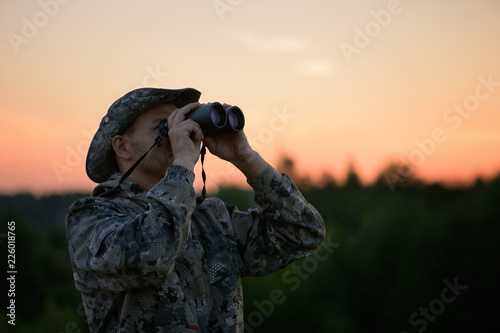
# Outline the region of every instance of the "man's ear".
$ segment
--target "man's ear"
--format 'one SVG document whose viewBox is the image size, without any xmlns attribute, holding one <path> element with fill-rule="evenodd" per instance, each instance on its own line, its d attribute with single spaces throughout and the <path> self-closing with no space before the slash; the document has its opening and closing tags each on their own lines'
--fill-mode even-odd
<svg viewBox="0 0 500 333">
<path fill-rule="evenodd" d="M 118 159 L 119 158 L 120 158 L 124 160 L 128 160 L 131 159 L 132 155 L 131 148 L 131 144 L 130 140 L 128 136 L 121 135 L 117 135 L 113 137 L 112 142 L 112 146 Z"/>
</svg>

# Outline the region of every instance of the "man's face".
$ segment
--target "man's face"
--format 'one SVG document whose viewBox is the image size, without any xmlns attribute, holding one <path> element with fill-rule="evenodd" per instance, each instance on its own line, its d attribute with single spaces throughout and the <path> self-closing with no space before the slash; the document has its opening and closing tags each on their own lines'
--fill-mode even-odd
<svg viewBox="0 0 500 333">
<path fill-rule="evenodd" d="M 133 155 L 131 159 L 135 162 L 150 148 L 159 134 L 159 125 L 160 121 L 167 118 L 177 107 L 172 104 L 162 104 L 147 111 L 140 115 L 135 121 L 129 130 L 124 133 L 130 140 Z M 134 172 L 139 172 L 151 179 L 158 181 L 164 176 L 167 169 L 173 162 L 173 156 L 171 146 L 167 135 L 161 142 L 161 146 L 153 149 L 138 166 Z"/>
</svg>

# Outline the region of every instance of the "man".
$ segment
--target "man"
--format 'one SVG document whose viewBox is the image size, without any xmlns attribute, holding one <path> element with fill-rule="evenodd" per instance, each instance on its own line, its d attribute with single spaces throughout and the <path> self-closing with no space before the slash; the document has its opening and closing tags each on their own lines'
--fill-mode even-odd
<svg viewBox="0 0 500 333">
<path fill-rule="evenodd" d="M 210 137 L 204 135 L 198 123 L 184 117 L 188 112 L 200 106 L 198 91 L 190 88 L 175 90 L 144 88 L 132 91 L 116 101 L 102 120 L 89 148 L 86 167 L 89 178 L 99 184 L 90 197 L 78 200 L 69 209 L 66 221 L 67 238 L 76 287 L 81 293 L 91 332 L 244 332 L 241 276 L 263 275 L 282 269 L 294 261 L 312 254 L 321 245 L 325 232 L 323 220 L 315 209 L 308 204 L 288 177 L 277 172 L 250 147 L 243 132 Z M 255 193 L 255 208 L 242 212 L 216 198 L 209 198 L 197 204 L 193 186 L 194 176 L 193 169 L 199 158 L 202 139 L 211 153 L 235 165 L 247 178 Z M 160 146 L 153 148 L 126 179 L 122 176 L 150 147 L 160 133 L 158 123 L 167 118 L 168 138 L 163 139 Z"/>
</svg>

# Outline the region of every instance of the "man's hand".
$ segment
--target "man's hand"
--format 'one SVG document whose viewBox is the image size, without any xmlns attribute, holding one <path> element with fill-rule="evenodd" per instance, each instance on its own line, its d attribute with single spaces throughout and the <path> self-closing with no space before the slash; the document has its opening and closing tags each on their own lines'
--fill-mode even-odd
<svg viewBox="0 0 500 333">
<path fill-rule="evenodd" d="M 243 131 L 241 131 L 236 133 L 211 137 L 205 137 L 204 141 L 210 152 L 220 158 L 230 162 L 243 172 L 248 179 L 251 179 L 263 172 L 268 164 L 256 151 L 251 148 Z M 223 104 L 225 109 L 231 105 Z"/>
<path fill-rule="evenodd" d="M 181 108 L 176 110 L 169 116 L 167 121 L 169 130 L 168 135 L 170 142 L 174 159 L 173 164 L 183 166 L 193 171 L 194 171 L 194 166 L 197 162 L 199 158 L 201 141 L 203 140 L 203 133 L 198 123 L 190 119 L 185 119 L 185 115 L 202 104 L 197 102 L 195 103 L 191 103 Z"/>
</svg>

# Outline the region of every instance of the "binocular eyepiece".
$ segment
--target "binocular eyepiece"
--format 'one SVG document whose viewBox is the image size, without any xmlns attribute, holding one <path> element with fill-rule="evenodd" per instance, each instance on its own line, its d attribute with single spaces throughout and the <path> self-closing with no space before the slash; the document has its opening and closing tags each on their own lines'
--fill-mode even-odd
<svg viewBox="0 0 500 333">
<path fill-rule="evenodd" d="M 221 103 L 217 102 L 206 104 L 195 109 L 186 114 L 186 119 L 191 119 L 199 124 L 204 134 L 208 136 L 214 136 L 239 132 L 243 129 L 245 121 L 243 113 L 239 107 L 235 106 L 224 108 Z M 161 121 L 159 126 L 160 132 L 168 131 L 167 118 Z"/>
</svg>

